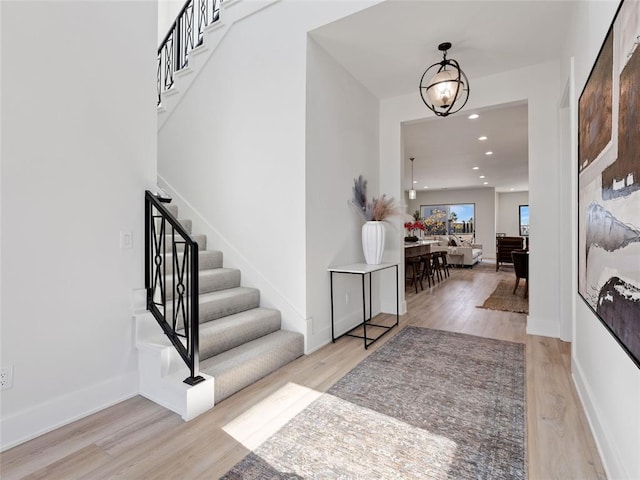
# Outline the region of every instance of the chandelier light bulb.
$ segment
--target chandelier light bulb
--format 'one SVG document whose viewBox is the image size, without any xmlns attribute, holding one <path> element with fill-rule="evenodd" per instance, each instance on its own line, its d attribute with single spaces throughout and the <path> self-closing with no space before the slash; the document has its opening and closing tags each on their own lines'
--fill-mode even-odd
<svg viewBox="0 0 640 480">
<path fill-rule="evenodd" d="M 427 87 L 427 97 L 432 104 L 439 108 L 445 109 L 452 105 L 456 100 L 460 98 L 464 89 L 464 82 L 462 82 L 456 72 L 452 70 L 442 70 L 432 77 L 429 87 Z"/>
</svg>

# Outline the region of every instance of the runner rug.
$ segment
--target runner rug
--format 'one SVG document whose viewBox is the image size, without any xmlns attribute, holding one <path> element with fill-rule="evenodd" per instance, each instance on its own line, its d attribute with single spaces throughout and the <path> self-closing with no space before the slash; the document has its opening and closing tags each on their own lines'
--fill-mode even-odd
<svg viewBox="0 0 640 480">
<path fill-rule="evenodd" d="M 524 298 L 525 284 L 524 280 L 521 281 L 514 295 L 513 290 L 515 283 L 515 277 L 512 281 L 502 280 L 500 282 L 494 291 L 485 301 L 482 306 L 477 306 L 480 308 L 521 313 L 529 313 L 529 308 L 528 299 Z"/>
<path fill-rule="evenodd" d="M 295 478 L 350 479 L 526 479 L 525 444 L 525 369 L 523 344 L 408 326 L 362 362 L 229 471 L 223 479 L 291 479 Z"/>
</svg>

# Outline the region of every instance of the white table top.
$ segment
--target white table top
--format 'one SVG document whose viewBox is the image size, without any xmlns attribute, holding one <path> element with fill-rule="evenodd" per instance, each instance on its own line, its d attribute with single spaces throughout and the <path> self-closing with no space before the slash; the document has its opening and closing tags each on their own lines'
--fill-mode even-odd
<svg viewBox="0 0 640 480">
<path fill-rule="evenodd" d="M 394 263 L 385 263 L 374 265 L 363 263 L 359 263 L 342 266 L 329 267 L 328 271 L 332 272 L 345 273 L 353 273 L 364 274 L 373 272 L 388 268 L 394 266 L 398 265 L 398 261 Z"/>
</svg>

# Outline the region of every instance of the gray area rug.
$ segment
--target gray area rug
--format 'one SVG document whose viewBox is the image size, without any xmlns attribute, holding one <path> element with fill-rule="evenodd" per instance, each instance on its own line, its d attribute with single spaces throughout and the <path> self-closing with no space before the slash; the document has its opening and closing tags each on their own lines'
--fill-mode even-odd
<svg viewBox="0 0 640 480">
<path fill-rule="evenodd" d="M 525 446 L 525 380 L 524 345 L 461 334 L 414 327 L 407 327 L 358 365 L 326 392 L 227 473 L 224 479 L 291 479 L 296 478 L 351 479 L 526 479 Z"/>
<path fill-rule="evenodd" d="M 501 280 L 497 287 L 479 308 L 512 312 L 521 313 L 529 313 L 529 303 L 527 298 L 524 298 L 525 286 L 525 281 L 522 279 L 514 295 L 513 290 L 515 283 L 515 276 L 514 279 L 509 281 L 505 280 Z"/>
</svg>

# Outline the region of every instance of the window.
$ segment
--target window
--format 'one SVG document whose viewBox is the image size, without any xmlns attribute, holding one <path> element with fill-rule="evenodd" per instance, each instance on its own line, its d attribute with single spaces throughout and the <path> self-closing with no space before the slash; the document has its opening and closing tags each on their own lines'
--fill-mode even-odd
<svg viewBox="0 0 640 480">
<path fill-rule="evenodd" d="M 468 234 L 474 234 L 475 230 L 475 204 L 444 204 L 442 205 L 421 205 L 420 212 L 426 227 L 426 235 Z"/>
<path fill-rule="evenodd" d="M 529 205 L 519 205 L 519 231 L 521 236 L 529 236 Z"/>
</svg>

